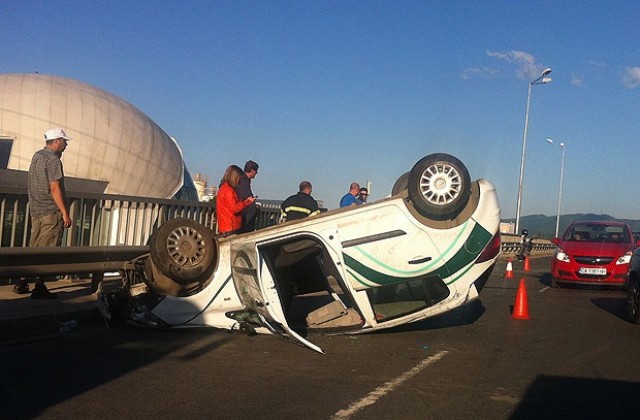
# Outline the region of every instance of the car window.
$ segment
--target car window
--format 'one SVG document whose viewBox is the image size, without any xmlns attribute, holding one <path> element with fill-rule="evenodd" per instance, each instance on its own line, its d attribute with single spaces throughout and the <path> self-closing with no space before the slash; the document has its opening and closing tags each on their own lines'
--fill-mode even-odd
<svg viewBox="0 0 640 420">
<path fill-rule="evenodd" d="M 567 240 L 578 242 L 583 242 L 588 241 L 591 239 L 591 235 L 589 231 L 581 230 L 573 230 L 564 238 Z"/>
<path fill-rule="evenodd" d="M 623 231 L 624 232 L 610 232 L 608 235 L 607 240 L 608 242 L 619 243 L 623 243 L 631 241 L 627 233 Z"/>
<path fill-rule="evenodd" d="M 629 242 L 632 240 L 624 226 L 596 224 L 581 224 L 575 226 L 568 230 L 563 239 L 567 241 L 582 242 L 600 242 L 623 243 Z"/>
<path fill-rule="evenodd" d="M 428 276 L 411 280 L 406 282 L 372 288 L 367 290 L 367 294 L 374 310 L 377 322 L 383 322 L 425 309 L 447 298 L 450 293 L 449 289 L 439 276 Z"/>
</svg>

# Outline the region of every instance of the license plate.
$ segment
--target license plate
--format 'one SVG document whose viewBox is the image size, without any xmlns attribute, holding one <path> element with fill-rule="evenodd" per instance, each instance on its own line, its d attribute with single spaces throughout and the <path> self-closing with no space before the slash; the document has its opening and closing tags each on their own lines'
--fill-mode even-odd
<svg viewBox="0 0 640 420">
<path fill-rule="evenodd" d="M 607 274 L 607 272 L 606 268 L 596 268 L 582 267 L 578 270 L 580 274 L 593 275 L 601 275 L 603 276 Z"/>
</svg>

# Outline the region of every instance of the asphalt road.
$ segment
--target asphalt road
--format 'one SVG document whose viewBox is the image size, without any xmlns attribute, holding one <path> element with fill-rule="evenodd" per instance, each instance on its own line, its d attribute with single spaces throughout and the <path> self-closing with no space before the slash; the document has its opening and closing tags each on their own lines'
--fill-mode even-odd
<svg viewBox="0 0 640 420">
<path fill-rule="evenodd" d="M 162 331 L 136 329 L 108 330 L 101 324 L 81 325 L 77 331 L 0 344 L 0 419 L 40 418 L 45 419 L 93 418 L 108 419 L 149 418 L 178 419 L 426 419 L 637 418 L 640 389 L 640 327 L 625 321 L 625 297 L 622 291 L 583 289 L 549 289 L 548 258 L 532 259 L 532 272 L 515 271 L 513 280 L 503 278 L 505 263 L 498 264 L 481 296 L 481 300 L 458 311 L 399 330 L 354 336 L 311 336 L 311 340 L 325 350 L 324 356 L 274 336 L 253 336 L 202 329 Z M 511 319 L 510 314 L 520 277 L 525 278 L 530 320 Z"/>
</svg>

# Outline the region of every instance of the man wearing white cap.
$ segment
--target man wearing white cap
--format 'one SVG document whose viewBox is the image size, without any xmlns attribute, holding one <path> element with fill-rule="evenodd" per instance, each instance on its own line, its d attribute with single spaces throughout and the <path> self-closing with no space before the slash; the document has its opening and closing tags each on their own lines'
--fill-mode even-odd
<svg viewBox="0 0 640 420">
<path fill-rule="evenodd" d="M 51 128 L 44 135 L 46 143 L 45 147 L 35 153 L 32 159 L 28 175 L 28 193 L 32 227 L 29 246 L 35 247 L 54 246 L 60 246 L 64 229 L 71 226 L 71 222 L 64 183 L 64 177 L 63 166 L 60 158 L 65 150 L 70 139 L 62 128 Z M 39 277 L 36 281 L 31 297 L 35 299 L 48 299 L 58 297 L 47 289 L 43 278 Z"/>
</svg>

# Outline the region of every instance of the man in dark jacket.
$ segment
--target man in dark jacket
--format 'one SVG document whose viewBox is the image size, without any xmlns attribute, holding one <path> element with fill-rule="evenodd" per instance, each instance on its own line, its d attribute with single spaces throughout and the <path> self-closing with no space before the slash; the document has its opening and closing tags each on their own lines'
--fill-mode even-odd
<svg viewBox="0 0 640 420">
<path fill-rule="evenodd" d="M 299 186 L 299 191 L 298 193 L 287 198 L 281 205 L 282 214 L 285 221 L 295 220 L 300 219 L 320 213 L 316 200 L 311 196 L 312 186 L 310 182 L 306 181 L 302 181 Z"/>
<path fill-rule="evenodd" d="M 243 176 L 242 176 L 238 185 L 236 188 L 236 192 L 240 201 L 242 201 L 249 197 L 253 197 L 251 186 L 251 181 L 257 174 L 259 166 L 256 162 L 250 160 L 245 163 Z M 255 202 L 242 211 L 242 225 L 238 233 L 250 232 L 255 230 L 256 220 L 258 212 L 258 207 Z"/>
</svg>

